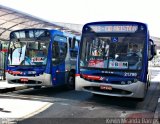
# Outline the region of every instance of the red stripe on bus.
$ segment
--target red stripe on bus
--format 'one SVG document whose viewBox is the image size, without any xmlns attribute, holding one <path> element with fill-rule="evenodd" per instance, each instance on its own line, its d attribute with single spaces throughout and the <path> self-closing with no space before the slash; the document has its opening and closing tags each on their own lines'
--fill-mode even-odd
<svg viewBox="0 0 160 124">
<path fill-rule="evenodd" d="M 75 76 L 80 76 L 80 74 L 75 74 Z"/>
<path fill-rule="evenodd" d="M 96 80 L 100 80 L 101 76 L 88 75 L 84 75 L 83 73 L 82 77 L 87 79 Z"/>
</svg>

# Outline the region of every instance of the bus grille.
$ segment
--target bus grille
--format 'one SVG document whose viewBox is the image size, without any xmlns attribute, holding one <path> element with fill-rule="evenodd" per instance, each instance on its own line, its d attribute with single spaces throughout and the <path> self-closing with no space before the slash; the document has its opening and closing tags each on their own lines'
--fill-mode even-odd
<svg viewBox="0 0 160 124">
<path fill-rule="evenodd" d="M 84 89 L 91 91 L 93 91 L 103 93 L 108 93 L 115 94 L 128 95 L 132 93 L 132 92 L 124 90 L 113 88 L 111 89 L 113 90 L 101 90 L 100 87 L 94 86 L 85 86 Z"/>
<path fill-rule="evenodd" d="M 92 80 L 81 77 L 82 78 L 87 81 L 89 81 L 95 83 L 100 83 L 113 84 L 120 85 L 125 85 L 128 84 L 127 81 L 123 81 L 125 83 L 123 84 L 122 83 L 122 81 L 111 81 L 110 82 L 102 80 Z M 133 81 L 132 82 L 133 84 Z"/>
<path fill-rule="evenodd" d="M 16 80 L 11 80 L 12 83 L 17 83 L 30 84 L 41 84 L 42 82 L 41 81 L 29 80 L 26 82 L 22 81 L 18 79 L 14 79 Z"/>
</svg>

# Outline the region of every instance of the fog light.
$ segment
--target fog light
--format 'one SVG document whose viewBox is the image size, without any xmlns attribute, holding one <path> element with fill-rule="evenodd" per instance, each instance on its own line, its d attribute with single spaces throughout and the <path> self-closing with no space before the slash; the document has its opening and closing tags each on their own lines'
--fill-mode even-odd
<svg viewBox="0 0 160 124">
<path fill-rule="evenodd" d="M 136 79 L 135 78 L 133 82 L 135 83 L 139 80 Z"/>
<path fill-rule="evenodd" d="M 122 81 L 121 84 L 124 85 L 125 85 L 125 81 Z"/>
<path fill-rule="evenodd" d="M 133 82 L 129 81 L 126 83 L 130 84 Z"/>
</svg>

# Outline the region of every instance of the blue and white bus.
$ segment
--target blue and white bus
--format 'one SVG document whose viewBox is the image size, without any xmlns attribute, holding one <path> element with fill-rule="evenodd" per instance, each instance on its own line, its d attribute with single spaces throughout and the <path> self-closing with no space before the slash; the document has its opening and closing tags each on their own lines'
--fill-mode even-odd
<svg viewBox="0 0 160 124">
<path fill-rule="evenodd" d="M 34 86 L 35 88 L 39 88 L 42 86 L 58 86 L 62 85 L 67 84 L 68 87 L 72 87 L 72 88 L 76 85 L 74 84 L 75 80 L 75 73 L 77 57 L 80 38 L 80 36 L 78 36 L 71 34 L 65 33 L 57 30 L 41 29 L 21 29 L 23 30 L 18 30 L 10 32 L 10 39 L 8 51 L 8 55 L 6 75 L 7 81 L 10 83 L 17 83 L 24 84 L 28 86 Z"/>
<path fill-rule="evenodd" d="M 152 59 L 154 55 L 154 45 L 153 41 L 149 37 L 149 32 L 146 24 L 138 22 L 116 21 L 109 21 L 107 22 L 96 22 L 85 24 L 83 28 L 82 35 L 79 52 L 77 64 L 76 81 L 76 90 L 90 92 L 94 94 L 107 95 L 111 96 L 126 97 L 131 97 L 143 99 L 145 95 L 150 84 L 149 78 L 150 76 L 148 70 L 148 61 Z"/>
</svg>

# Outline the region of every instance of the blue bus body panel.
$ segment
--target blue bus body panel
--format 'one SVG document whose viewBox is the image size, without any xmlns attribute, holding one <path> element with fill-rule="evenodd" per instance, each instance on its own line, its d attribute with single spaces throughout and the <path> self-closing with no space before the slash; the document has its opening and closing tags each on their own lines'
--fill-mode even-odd
<svg viewBox="0 0 160 124">
<path fill-rule="evenodd" d="M 112 71 L 106 71 L 96 70 L 80 69 L 81 71 L 80 70 L 81 74 L 80 73 L 81 77 L 81 78 L 86 79 L 87 81 L 87 79 L 93 82 L 94 82 L 94 77 L 93 78 L 92 80 L 92 76 L 93 76 L 97 77 L 98 79 L 95 80 L 102 83 L 108 83 L 106 84 L 112 83 L 110 84 L 114 83 L 117 84 L 121 84 L 123 80 L 126 84 L 128 80 L 129 81 L 135 82 L 134 81 L 134 80 L 138 75 L 139 77 L 139 73 L 130 73 L 133 75 L 129 75 L 125 74 L 128 72 L 122 72 L 116 71 L 118 72 Z M 88 76 L 89 78 L 86 77 Z"/>
<path fill-rule="evenodd" d="M 15 73 L 13 72 L 18 72 L 22 73 L 17 75 L 22 76 L 32 76 L 30 75 L 34 76 L 33 75 L 37 76 L 43 74 L 45 70 L 45 66 L 40 66 L 42 67 L 36 66 L 29 67 L 25 66 L 27 67 L 21 66 L 16 66 L 18 67 L 15 66 L 11 67 L 13 66 L 9 67 L 8 65 L 7 70 L 9 70 L 12 74 L 12 72 Z"/>
</svg>

